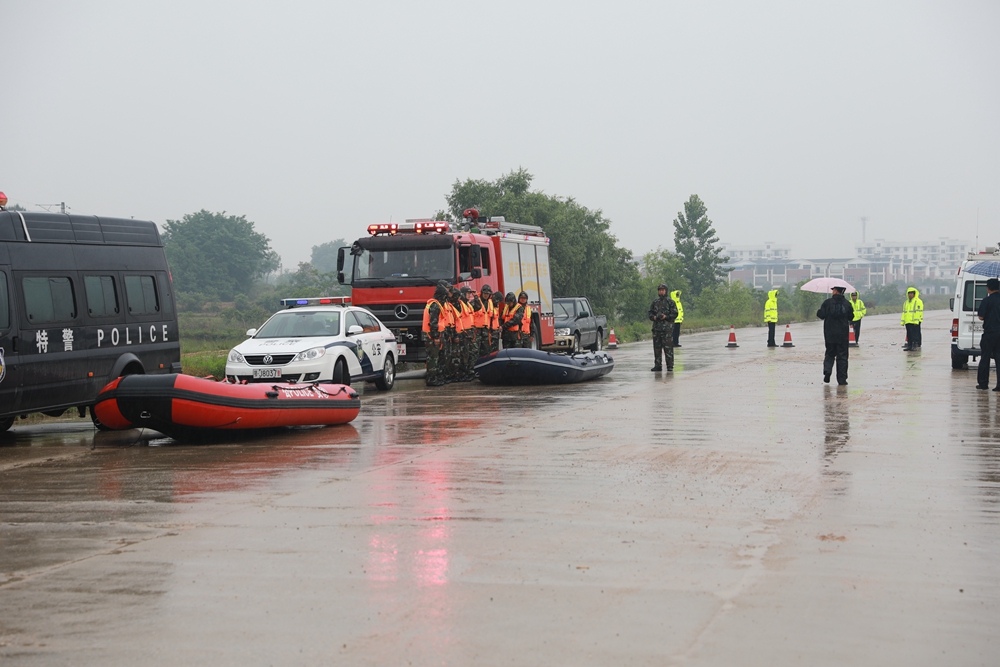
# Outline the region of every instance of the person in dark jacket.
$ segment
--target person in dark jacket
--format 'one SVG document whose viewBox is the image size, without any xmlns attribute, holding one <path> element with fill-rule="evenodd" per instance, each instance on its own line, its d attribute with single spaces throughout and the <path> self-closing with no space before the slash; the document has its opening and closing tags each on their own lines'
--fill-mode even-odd
<svg viewBox="0 0 1000 667">
<path fill-rule="evenodd" d="M 983 322 L 983 332 L 980 343 L 981 355 L 979 363 L 977 388 L 984 390 L 989 389 L 990 365 L 992 359 L 997 366 L 998 378 L 997 386 L 992 390 L 1000 392 L 1000 281 L 996 278 L 991 278 L 986 281 L 987 295 L 982 301 L 977 314 L 979 319 Z"/>
<path fill-rule="evenodd" d="M 853 308 L 850 303 L 844 296 L 845 288 L 841 287 L 834 287 L 832 296 L 823 302 L 817 313 L 817 317 L 824 320 L 825 355 L 823 368 L 824 374 L 824 381 L 829 384 L 835 361 L 838 385 L 847 385 L 848 372 L 849 338 L 849 330 L 854 317 Z"/>
<path fill-rule="evenodd" d="M 668 372 L 673 371 L 674 360 L 672 330 L 674 322 L 678 314 L 676 303 L 667 295 L 668 287 L 661 283 L 658 287 L 658 297 L 652 303 L 648 312 L 649 319 L 653 322 L 652 329 L 655 364 L 651 371 L 656 372 L 662 371 L 661 360 L 661 353 L 666 362 Z"/>
</svg>

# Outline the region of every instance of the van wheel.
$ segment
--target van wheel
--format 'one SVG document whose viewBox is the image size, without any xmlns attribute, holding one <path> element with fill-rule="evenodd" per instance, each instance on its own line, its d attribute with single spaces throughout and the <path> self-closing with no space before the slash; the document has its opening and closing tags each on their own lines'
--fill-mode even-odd
<svg viewBox="0 0 1000 667">
<path fill-rule="evenodd" d="M 534 350 L 540 350 L 540 342 L 539 337 L 538 330 L 533 321 L 530 328 L 531 334 L 531 338 L 529 343 L 528 348 Z"/>
<path fill-rule="evenodd" d="M 395 367 L 393 359 L 391 355 L 388 355 L 385 360 L 382 377 L 375 381 L 376 386 L 379 390 L 386 391 L 390 390 L 393 388 L 395 377 Z"/>
<path fill-rule="evenodd" d="M 968 355 L 962 354 L 955 354 L 953 353 L 951 358 L 952 364 L 952 368 L 955 370 L 964 370 L 968 368 L 967 364 L 969 359 Z"/>
<path fill-rule="evenodd" d="M 345 360 L 341 357 L 336 361 L 332 377 L 333 382 L 337 384 L 350 385 L 350 374 Z"/>
<path fill-rule="evenodd" d="M 12 426 L 16 418 L 16 415 L 4 419 L 0 419 L 0 433 L 8 431 Z"/>
<path fill-rule="evenodd" d="M 97 416 L 94 410 L 93 404 L 90 408 L 90 414 L 92 422 L 95 427 L 98 431 L 108 431 L 112 430 L 101 422 Z"/>
</svg>

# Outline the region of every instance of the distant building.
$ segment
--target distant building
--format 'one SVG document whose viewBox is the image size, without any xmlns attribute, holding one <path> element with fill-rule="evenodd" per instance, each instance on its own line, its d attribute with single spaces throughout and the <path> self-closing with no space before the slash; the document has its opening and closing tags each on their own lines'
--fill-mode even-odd
<svg viewBox="0 0 1000 667">
<path fill-rule="evenodd" d="M 856 258 L 822 258 L 792 259 L 790 247 L 767 242 L 761 245 L 743 246 L 720 244 L 723 253 L 731 258 L 724 268 L 729 269 L 729 281 L 738 280 L 755 289 L 795 285 L 801 281 L 821 277 L 840 278 L 860 289 L 866 289 L 896 282 L 917 283 L 953 277 L 968 253 L 974 251 L 974 242 L 942 237 L 934 242 L 899 242 L 877 239 L 871 243 L 858 245 Z"/>
</svg>

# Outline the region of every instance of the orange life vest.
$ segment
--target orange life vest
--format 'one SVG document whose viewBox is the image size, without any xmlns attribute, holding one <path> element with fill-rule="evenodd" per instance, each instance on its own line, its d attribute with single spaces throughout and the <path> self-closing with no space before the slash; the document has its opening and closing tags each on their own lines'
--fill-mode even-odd
<svg viewBox="0 0 1000 667">
<path fill-rule="evenodd" d="M 432 299 L 427 302 L 423 316 L 422 330 L 426 333 L 430 333 L 430 318 L 429 309 L 431 305 L 436 303 L 440 309 L 438 321 L 438 333 L 444 331 L 447 325 L 447 319 L 444 308 L 441 304 L 434 299 Z"/>
<path fill-rule="evenodd" d="M 458 334 L 464 330 L 461 320 L 460 314 L 453 304 L 450 301 L 445 303 L 444 309 L 448 314 L 448 326 L 454 328 Z"/>
<path fill-rule="evenodd" d="M 464 301 L 460 301 L 461 314 L 460 314 L 463 330 L 467 330 L 471 329 L 475 326 L 474 319 L 474 311 L 471 305 Z"/>
<path fill-rule="evenodd" d="M 514 316 L 517 310 L 521 307 L 521 303 L 514 303 L 516 304 L 512 307 L 506 304 L 505 304 L 502 316 L 502 321 L 505 326 Z"/>
<path fill-rule="evenodd" d="M 492 303 L 489 299 L 485 304 L 480 297 L 475 297 L 479 299 L 481 307 L 480 310 L 474 312 L 473 316 L 474 320 L 474 326 L 477 328 L 484 328 L 488 327 L 492 318 Z"/>
<path fill-rule="evenodd" d="M 500 321 L 501 309 L 495 305 L 491 299 L 488 302 L 490 308 L 489 315 L 489 327 L 494 330 L 499 330 L 500 326 Z"/>
<path fill-rule="evenodd" d="M 531 307 L 526 305 L 524 308 L 524 314 L 522 319 L 521 328 L 521 332 L 526 335 L 530 335 L 531 331 Z"/>
</svg>

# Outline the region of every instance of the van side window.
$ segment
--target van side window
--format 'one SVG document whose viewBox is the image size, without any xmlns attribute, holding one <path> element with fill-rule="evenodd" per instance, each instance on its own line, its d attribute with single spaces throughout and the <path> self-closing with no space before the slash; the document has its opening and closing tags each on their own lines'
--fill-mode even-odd
<svg viewBox="0 0 1000 667">
<path fill-rule="evenodd" d="M 348 311 L 345 318 L 345 333 L 349 333 L 348 332 L 351 326 L 359 326 L 363 327 L 362 323 L 360 322 L 356 312 L 354 311 Z"/>
<path fill-rule="evenodd" d="M 9 298 L 8 286 L 6 273 L 0 272 L 0 329 L 8 329 L 10 325 Z"/>
<path fill-rule="evenodd" d="M 119 314 L 119 306 L 114 278 L 113 276 L 84 276 L 88 313 L 93 317 L 105 317 Z"/>
<path fill-rule="evenodd" d="M 75 299 L 71 280 L 67 277 L 32 276 L 23 278 L 22 283 L 25 305 L 29 322 L 33 324 L 72 320 L 76 317 Z"/>
<path fill-rule="evenodd" d="M 135 315 L 152 314 L 159 312 L 159 306 L 156 289 L 155 281 L 153 276 L 125 276 L 126 295 L 130 314 Z"/>
<path fill-rule="evenodd" d="M 373 316 L 367 313 L 363 313 L 354 311 L 358 318 L 359 322 L 364 329 L 364 333 L 369 333 L 378 332 L 381 330 L 377 319 Z"/>
</svg>

